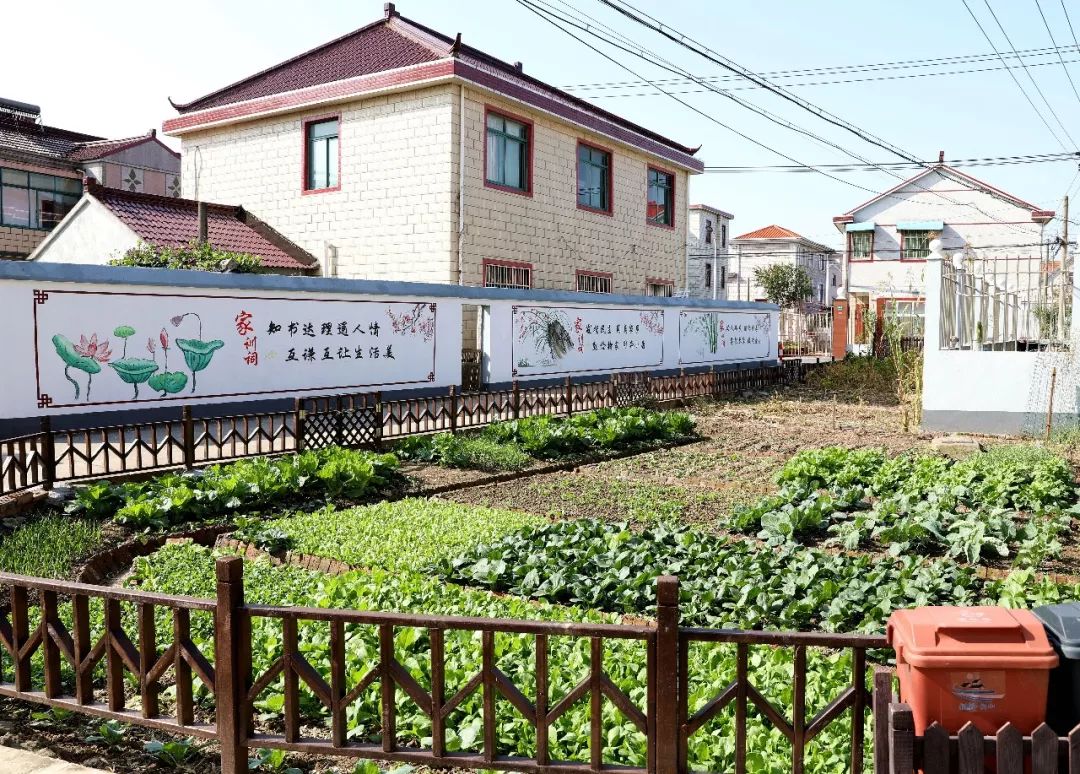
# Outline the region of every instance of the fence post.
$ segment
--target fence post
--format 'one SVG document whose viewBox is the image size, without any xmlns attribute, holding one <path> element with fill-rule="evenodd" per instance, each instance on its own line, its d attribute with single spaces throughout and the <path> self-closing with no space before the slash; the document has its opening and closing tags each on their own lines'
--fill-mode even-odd
<svg viewBox="0 0 1080 774">
<path fill-rule="evenodd" d="M 511 400 L 512 402 L 512 411 L 513 419 L 518 419 L 520 414 L 520 404 L 519 385 L 517 379 L 512 382 Z"/>
<path fill-rule="evenodd" d="M 240 650 L 251 645 L 240 640 L 242 610 L 244 603 L 243 572 L 243 558 L 234 556 L 220 558 L 216 560 L 217 600 L 215 611 L 216 724 L 220 755 L 220 767 L 222 774 L 238 774 L 248 771 L 248 750 L 244 743 L 246 736 L 242 727 L 241 709 L 248 676 L 240 667 L 245 661 Z"/>
<path fill-rule="evenodd" d="M 679 714 L 680 699 L 678 692 L 680 681 L 680 672 L 686 665 L 679 663 L 679 585 L 677 577 L 665 575 L 657 578 L 657 616 L 655 688 L 656 704 L 655 737 L 655 769 L 657 774 L 679 774 Z"/>
<path fill-rule="evenodd" d="M 184 467 L 190 471 L 194 466 L 195 460 L 194 435 L 194 430 L 192 414 L 190 406 L 186 405 L 182 407 L 182 424 Z"/>
<path fill-rule="evenodd" d="M 608 385 L 609 393 L 608 397 L 610 406 L 613 407 L 617 406 L 618 400 L 618 388 L 617 375 L 612 373 Z"/>
<path fill-rule="evenodd" d="M 449 389 L 449 396 L 450 408 L 449 412 L 450 416 L 450 433 L 456 433 L 457 428 L 458 408 L 459 401 L 455 386 L 450 384 Z"/>
<path fill-rule="evenodd" d="M 42 444 L 40 462 L 42 469 L 42 488 L 47 491 L 52 489 L 55 481 L 55 445 L 50 416 L 46 415 L 40 418 L 40 431 L 42 435 Z"/>
<path fill-rule="evenodd" d="M 304 450 L 305 446 L 305 437 L 306 412 L 303 406 L 303 399 L 297 396 L 294 400 L 294 415 L 295 437 L 295 451 L 300 452 Z"/>
<path fill-rule="evenodd" d="M 565 397 L 567 409 L 567 415 L 569 416 L 573 414 L 573 384 L 571 376 L 567 376 L 565 379 Z"/>
<path fill-rule="evenodd" d="M 872 712 L 874 731 L 873 753 L 874 767 L 874 774 L 889 774 L 889 707 L 893 700 L 892 691 L 892 672 L 888 668 L 877 667 L 873 674 Z"/>
<path fill-rule="evenodd" d="M 911 774 L 914 770 L 914 727 L 912 711 L 908 704 L 894 703 L 889 706 L 888 720 L 889 724 L 888 734 L 889 742 L 889 774 Z"/>
</svg>

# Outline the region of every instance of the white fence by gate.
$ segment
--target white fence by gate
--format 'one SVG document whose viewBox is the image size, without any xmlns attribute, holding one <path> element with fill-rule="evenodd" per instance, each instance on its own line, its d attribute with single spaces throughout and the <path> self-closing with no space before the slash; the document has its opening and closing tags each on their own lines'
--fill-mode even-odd
<svg viewBox="0 0 1080 774">
<path fill-rule="evenodd" d="M 833 316 L 831 311 L 811 312 L 802 312 L 790 310 L 782 310 L 779 317 L 779 338 L 784 358 L 831 357 Z"/>
</svg>

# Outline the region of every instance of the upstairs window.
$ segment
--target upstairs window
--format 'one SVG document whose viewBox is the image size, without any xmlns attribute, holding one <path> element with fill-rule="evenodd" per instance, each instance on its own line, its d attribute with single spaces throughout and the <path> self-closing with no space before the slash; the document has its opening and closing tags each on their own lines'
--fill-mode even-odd
<svg viewBox="0 0 1080 774">
<path fill-rule="evenodd" d="M 704 288 L 712 288 L 712 263 L 704 263 Z"/>
<path fill-rule="evenodd" d="M 577 158 L 577 203 L 579 207 L 607 214 L 611 214 L 612 208 L 611 188 L 612 184 L 612 158 L 610 152 L 579 142 Z"/>
<path fill-rule="evenodd" d="M 854 231 L 849 233 L 851 252 L 852 259 L 864 260 L 872 258 L 874 231 Z"/>
<path fill-rule="evenodd" d="M 528 193 L 530 189 L 529 170 L 530 146 L 530 126 L 523 122 L 511 119 L 495 113 L 488 113 L 486 121 L 485 182 L 492 186 L 508 189 L 515 192 Z"/>
<path fill-rule="evenodd" d="M 913 260 L 926 259 L 929 254 L 930 231 L 904 231 L 900 233 L 902 238 L 901 253 L 901 260 Z"/>
<path fill-rule="evenodd" d="M 711 219 L 705 219 L 704 240 L 704 244 L 711 244 L 713 239 L 713 224 Z"/>
<path fill-rule="evenodd" d="M 41 174 L 12 169 L 0 169 L 0 225 L 45 230 L 51 230 L 78 201 L 82 188 L 81 180 Z"/>
<path fill-rule="evenodd" d="M 720 281 L 719 285 L 720 289 L 726 289 L 726 266 L 722 265 L 720 267 Z"/>
<path fill-rule="evenodd" d="M 650 279 L 647 283 L 647 295 L 657 297 L 672 297 L 674 293 L 674 283 L 670 281 Z"/>
<path fill-rule="evenodd" d="M 727 230 L 728 228 L 726 223 L 721 224 L 721 247 L 726 247 L 727 241 Z"/>
<path fill-rule="evenodd" d="M 305 125 L 305 191 L 331 190 L 339 188 L 339 118 L 333 118 L 311 122 Z"/>
<path fill-rule="evenodd" d="M 523 289 L 532 289 L 532 264 L 497 261 L 484 261 L 484 287 L 493 287 Z"/>
<path fill-rule="evenodd" d="M 672 227 L 674 223 L 674 198 L 675 180 L 674 175 L 654 168 L 649 168 L 647 173 L 648 177 L 648 189 L 647 222 L 651 224 Z"/>
<path fill-rule="evenodd" d="M 578 271 L 576 275 L 577 290 L 580 292 L 608 294 L 612 293 L 612 275 L 608 274 Z"/>
</svg>

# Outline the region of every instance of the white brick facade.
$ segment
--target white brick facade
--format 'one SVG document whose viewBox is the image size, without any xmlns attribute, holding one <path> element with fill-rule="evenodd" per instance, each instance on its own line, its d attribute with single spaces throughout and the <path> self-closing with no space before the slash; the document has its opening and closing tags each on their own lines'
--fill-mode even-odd
<svg viewBox="0 0 1080 774">
<path fill-rule="evenodd" d="M 239 203 L 314 255 L 325 255 L 328 247 L 336 248 L 338 276 L 458 283 L 458 164 L 461 86 L 446 84 L 193 132 L 183 135 L 183 196 L 215 202 Z M 523 105 L 465 87 L 464 230 L 461 240 L 462 284 L 482 285 L 484 259 L 530 263 L 535 288 L 574 289 L 576 270 L 611 273 L 613 293 L 644 294 L 649 279 L 668 280 L 680 289 L 685 284 L 687 173 L 641 152 Z M 485 107 L 532 121 L 532 196 L 526 196 L 484 186 Z M 302 193 L 303 121 L 331 115 L 340 117 L 340 191 Z M 613 213 L 608 215 L 578 209 L 576 202 L 576 156 L 578 139 L 608 148 L 613 151 Z M 675 174 L 674 229 L 646 224 L 647 168 L 651 164 Z"/>
</svg>

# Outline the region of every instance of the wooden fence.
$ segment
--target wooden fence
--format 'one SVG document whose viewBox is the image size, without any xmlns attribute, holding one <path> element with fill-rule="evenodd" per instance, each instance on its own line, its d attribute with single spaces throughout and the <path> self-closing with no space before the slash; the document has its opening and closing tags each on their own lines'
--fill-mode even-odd
<svg viewBox="0 0 1080 774">
<path fill-rule="evenodd" d="M 179 418 L 54 431 L 49 417 L 43 417 L 39 433 L 0 441 L 0 497 L 39 486 L 48 489 L 58 482 L 143 473 L 249 457 L 337 445 L 355 448 L 378 447 L 381 443 L 417 434 L 474 429 L 496 421 L 541 415 L 564 415 L 611 406 L 623 406 L 646 401 L 661 402 L 730 395 L 780 384 L 786 379 L 801 378 L 802 371 L 788 362 L 783 366 L 656 377 L 646 374 L 615 374 L 605 381 L 574 381 L 568 378 L 560 384 L 537 387 L 513 384 L 509 389 L 462 393 L 452 386 L 446 394 L 426 397 L 385 398 L 379 393 L 297 399 L 294 410 L 195 418 L 190 407 L 183 407 Z"/>
<path fill-rule="evenodd" d="M 879 774 L 994 774 L 1080 774 L 1080 726 L 1062 738 L 1044 722 L 1027 736 L 1008 722 L 992 736 L 985 736 L 970 722 L 953 735 L 935 721 L 920 735 L 916 735 L 911 706 L 894 701 L 887 705 L 887 714 L 879 718 L 875 709 L 875 722 L 887 727 L 887 741 Z"/>
<path fill-rule="evenodd" d="M 585 773 L 615 770 L 630 774 L 687 772 L 687 741 L 729 703 L 735 703 L 736 774 L 747 771 L 747 724 L 766 722 L 781 730 L 792 744 L 791 771 L 801 774 L 809 741 L 848 710 L 853 713 L 850 772 L 861 773 L 866 711 L 874 697 L 865 681 L 866 649 L 885 646 L 884 639 L 876 636 L 754 632 L 680 627 L 678 579 L 667 575 L 658 579 L 656 623 L 621 625 L 493 619 L 246 604 L 242 558 L 218 558 L 216 600 L 206 600 L 0 574 L 0 585 L 8 588 L 10 603 L 0 614 L 0 695 L 218 742 L 223 774 L 245 772 L 251 748 L 270 748 L 341 757 L 361 757 L 443 767 Z M 737 673 L 722 692 L 688 717 L 689 644 L 737 644 Z M 852 684 L 812 719 L 806 718 L 807 647 L 852 652 Z M 775 708 L 754 686 L 751 647 L 793 649 L 794 699 L 791 717 Z M 634 700 L 604 672 L 605 645 L 628 640 L 644 644 L 643 684 L 644 703 Z M 589 702 L 589 745 L 584 760 L 554 760 L 548 738 L 553 724 L 578 702 Z M 590 658 L 575 686 L 558 697 L 549 688 L 549 638 L 587 640 Z M 450 696 L 446 686 L 447 633 L 477 632 L 481 645 L 480 670 Z M 515 685 L 497 664 L 495 638 L 498 633 L 531 636 L 534 670 L 530 685 Z M 472 695 L 479 695 L 483 712 L 479 751 L 449 751 L 446 741 L 457 708 Z M 647 740 L 644 767 L 605 763 L 616 755 L 606 742 L 613 724 L 631 723 Z M 497 717 L 515 711 L 535 729 L 534 756 L 508 755 L 497 743 Z M 376 682 L 379 688 L 378 738 L 350 739 L 346 727 L 347 710 Z M 400 629 L 421 629 L 430 644 L 430 664 L 417 668 L 430 676 L 423 686 L 395 653 L 395 632 Z M 401 745 L 396 730 L 400 701 L 410 702 L 431 720 L 430 745 Z M 252 624 L 269 620 L 280 622 L 280 639 L 267 670 L 253 673 Z M 346 649 L 347 630 L 359 625 L 376 627 L 379 646 L 356 664 L 356 649 Z M 213 652 L 202 653 L 190 639 L 191 614 L 213 614 Z M 281 678 L 284 698 L 280 712 L 253 716 L 259 694 Z M 302 714 L 302 689 L 324 707 L 330 723 L 318 724 Z M 165 716 L 158 701 L 170 673 L 175 690 L 174 708 Z M 103 607 L 103 627 L 92 632 L 89 604 L 95 597 Z M 214 702 L 193 702 L 195 676 L 208 688 Z M 311 666 L 319 646 L 328 651 L 329 675 Z M 154 614 L 167 609 L 172 628 L 157 632 Z M 327 634 L 309 637 L 301 651 L 299 631 L 324 626 Z M 601 712 L 604 701 L 614 706 L 621 718 Z M 752 706 L 761 717 L 747 716 Z"/>
</svg>

